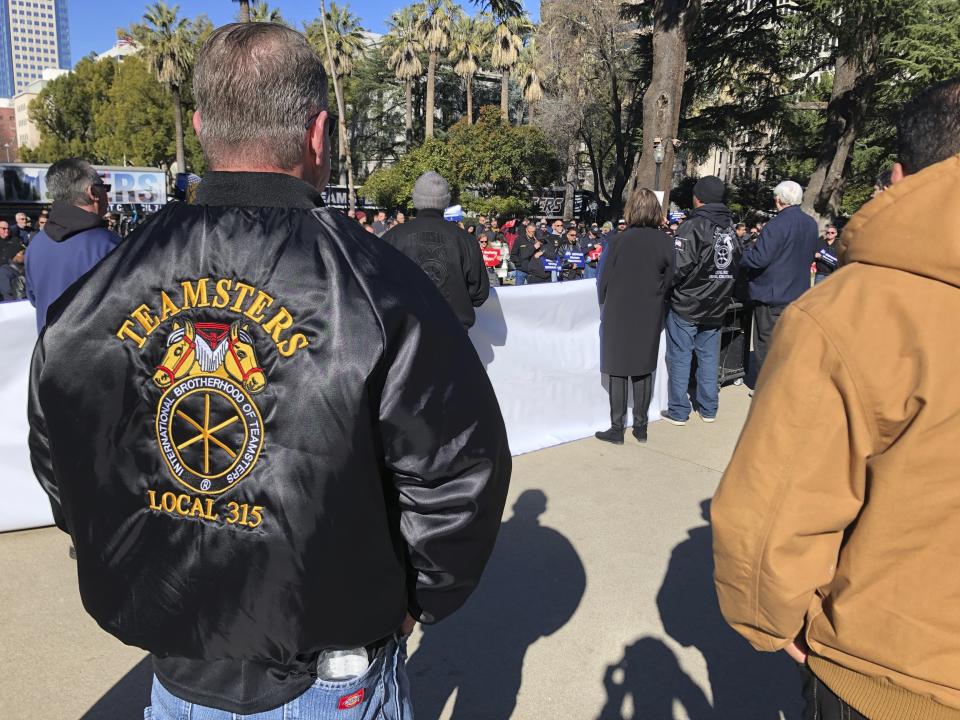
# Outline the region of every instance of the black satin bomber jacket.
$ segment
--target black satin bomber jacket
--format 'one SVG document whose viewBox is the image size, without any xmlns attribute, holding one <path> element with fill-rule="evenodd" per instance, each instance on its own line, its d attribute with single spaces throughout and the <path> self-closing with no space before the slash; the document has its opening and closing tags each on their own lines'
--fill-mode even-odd
<svg viewBox="0 0 960 720">
<path fill-rule="evenodd" d="M 160 682 L 185 700 L 245 715 L 274 708 L 307 690 L 320 649 L 369 645 L 396 631 L 407 611 L 429 624 L 457 610 L 475 587 L 495 542 L 512 466 L 503 421 L 492 387 L 464 329 L 426 275 L 406 257 L 338 213 L 319 207 L 314 188 L 290 176 L 262 173 L 209 173 L 201 184 L 196 205 L 172 204 L 160 211 L 55 303 L 34 352 L 29 393 L 30 447 L 34 470 L 51 501 L 57 524 L 74 539 L 82 604 L 103 628 L 124 642 L 151 651 Z"/>
</svg>

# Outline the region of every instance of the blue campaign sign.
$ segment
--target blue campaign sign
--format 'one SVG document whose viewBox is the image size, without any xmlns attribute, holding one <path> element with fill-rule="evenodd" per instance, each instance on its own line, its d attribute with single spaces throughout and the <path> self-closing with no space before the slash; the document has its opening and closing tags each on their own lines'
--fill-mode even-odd
<svg viewBox="0 0 960 720">
<path fill-rule="evenodd" d="M 685 219 L 685 213 L 678 211 L 672 211 L 668 213 L 668 219 L 671 224 L 675 222 L 679 223 Z"/>
<path fill-rule="evenodd" d="M 463 220 L 463 211 L 461 205 L 455 205 L 444 209 L 444 220 L 451 221 L 457 222 Z"/>
<path fill-rule="evenodd" d="M 544 269 L 548 272 L 557 272 L 562 270 L 562 263 L 555 260 L 544 257 L 542 258 Z"/>
<path fill-rule="evenodd" d="M 564 255 L 564 263 L 568 264 L 572 264 L 580 268 L 584 268 L 586 264 L 586 258 L 583 252 L 566 251 Z"/>
</svg>

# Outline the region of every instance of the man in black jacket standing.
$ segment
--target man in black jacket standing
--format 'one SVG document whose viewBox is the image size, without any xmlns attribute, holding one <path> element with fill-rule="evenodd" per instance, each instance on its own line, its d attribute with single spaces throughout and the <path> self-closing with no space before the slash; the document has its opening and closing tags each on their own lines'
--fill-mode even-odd
<svg viewBox="0 0 960 720">
<path fill-rule="evenodd" d="M 721 324 L 731 298 L 739 265 L 741 249 L 736 237 L 731 211 L 722 203 L 726 187 L 718 177 L 709 176 L 699 179 L 694 188 L 694 211 L 675 234 L 676 262 L 674 281 L 666 323 L 666 359 L 669 375 L 669 406 L 661 415 L 670 423 L 684 426 L 692 410 L 688 392 L 693 355 L 697 360 L 695 408 L 704 422 L 713 422 L 718 412 L 719 395 L 718 374 Z"/>
<path fill-rule="evenodd" d="M 320 190 L 329 180 L 332 119 L 327 110 L 327 80 L 322 61 L 301 33 L 274 23 L 241 23 L 216 29 L 199 51 L 192 84 L 198 108 L 192 119 L 210 168 L 199 186 L 195 204 L 168 204 L 51 306 L 32 362 L 29 405 L 31 459 L 39 481 L 49 495 L 57 524 L 74 538 L 82 604 L 101 626 L 124 642 L 151 651 L 155 673 L 150 714 L 153 720 L 238 714 L 315 720 L 338 716 L 406 720 L 412 716 L 404 667 L 404 637 L 417 621 L 436 623 L 462 605 L 478 582 L 499 528 L 511 464 L 502 417 L 491 385 L 467 335 L 432 283 L 407 258 L 322 203 Z"/>
<path fill-rule="evenodd" d="M 434 171 L 428 171 L 419 177 L 413 188 L 412 201 L 417 213 L 414 219 L 396 226 L 384 235 L 383 239 L 416 263 L 437 287 L 454 311 L 465 329 L 469 330 L 475 322 L 475 308 L 481 306 L 489 296 L 489 280 L 477 238 L 443 218 L 443 212 L 450 202 L 449 186 L 445 179 Z"/>
<path fill-rule="evenodd" d="M 749 270 L 749 288 L 754 307 L 754 336 L 753 341 L 758 377 L 768 351 L 776 323 L 785 308 L 810 287 L 810 267 L 813 261 L 818 241 L 817 222 L 800 208 L 804 192 L 798 183 L 784 180 L 774 188 L 774 202 L 778 214 L 764 226 L 756 243 L 743 253 L 742 265 Z"/>
</svg>

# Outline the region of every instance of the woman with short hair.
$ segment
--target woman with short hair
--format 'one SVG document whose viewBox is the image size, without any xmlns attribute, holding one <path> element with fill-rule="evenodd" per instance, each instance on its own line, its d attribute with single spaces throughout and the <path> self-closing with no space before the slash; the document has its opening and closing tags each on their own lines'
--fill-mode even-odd
<svg viewBox="0 0 960 720">
<path fill-rule="evenodd" d="M 641 187 L 628 198 L 625 216 L 627 228 L 612 236 L 605 251 L 598 281 L 598 296 L 601 307 L 601 373 L 609 375 L 611 427 L 595 434 L 598 439 L 616 444 L 623 444 L 629 380 L 634 392 L 634 414 L 633 435 L 640 442 L 647 441 L 647 423 L 666 304 L 674 273 L 674 243 L 660 228 L 663 213 L 660 203 L 652 191 Z"/>
</svg>

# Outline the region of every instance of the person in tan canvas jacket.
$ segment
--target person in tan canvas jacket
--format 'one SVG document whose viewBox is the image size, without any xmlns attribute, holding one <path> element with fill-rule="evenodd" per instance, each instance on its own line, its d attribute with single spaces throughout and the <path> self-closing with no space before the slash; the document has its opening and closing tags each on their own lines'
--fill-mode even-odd
<svg viewBox="0 0 960 720">
<path fill-rule="evenodd" d="M 898 126 L 898 154 L 893 187 L 870 202 L 846 225 L 844 267 L 790 306 L 780 320 L 740 441 L 712 503 L 716 589 L 724 618 L 759 651 L 786 650 L 806 667 L 807 718 L 869 718 L 873 720 L 960 720 L 960 155 L 960 77 L 927 89 L 905 107 Z"/>
</svg>

